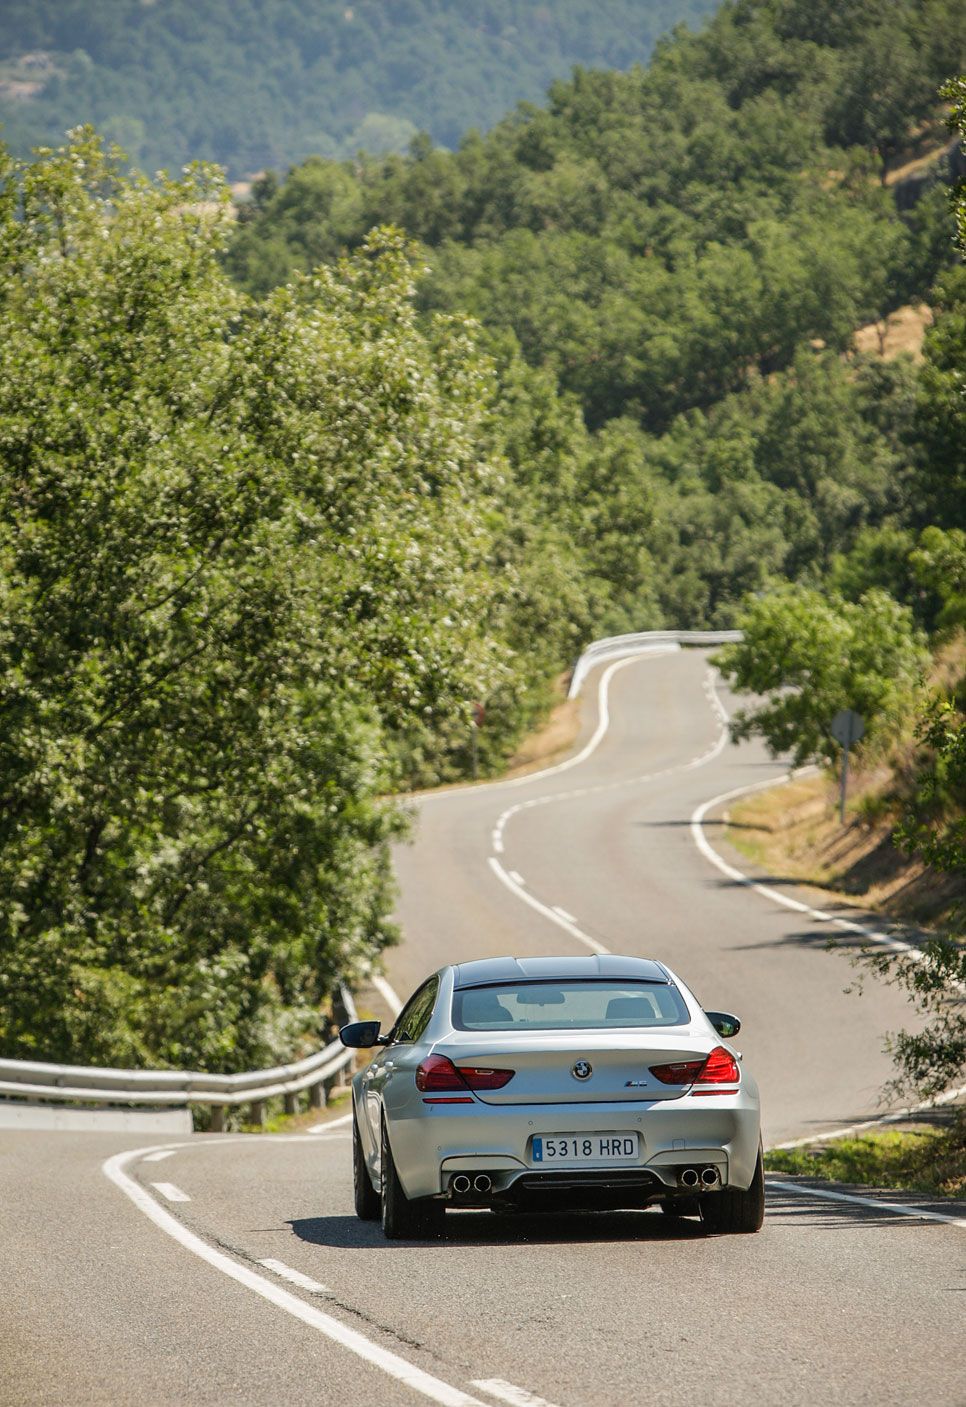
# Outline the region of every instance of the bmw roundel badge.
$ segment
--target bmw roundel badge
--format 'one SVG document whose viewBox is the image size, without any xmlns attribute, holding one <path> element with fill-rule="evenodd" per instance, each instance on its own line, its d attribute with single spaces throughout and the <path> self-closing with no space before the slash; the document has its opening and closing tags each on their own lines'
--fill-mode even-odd
<svg viewBox="0 0 966 1407">
<path fill-rule="evenodd" d="M 571 1072 L 574 1077 L 579 1080 L 586 1080 L 592 1075 L 592 1066 L 587 1060 L 578 1060 L 573 1064 Z"/>
</svg>

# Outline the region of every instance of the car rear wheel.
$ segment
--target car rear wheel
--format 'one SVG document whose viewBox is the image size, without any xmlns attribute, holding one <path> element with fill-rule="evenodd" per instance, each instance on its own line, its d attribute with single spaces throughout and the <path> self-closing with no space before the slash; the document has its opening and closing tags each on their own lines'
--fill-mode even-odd
<svg viewBox="0 0 966 1407">
<path fill-rule="evenodd" d="M 351 1124 L 353 1128 L 352 1140 L 353 1152 L 353 1185 L 355 1213 L 361 1219 L 367 1221 L 377 1220 L 380 1215 L 380 1198 L 371 1181 L 366 1164 L 355 1114 Z"/>
<path fill-rule="evenodd" d="M 444 1212 L 442 1206 L 431 1199 L 408 1199 L 402 1187 L 395 1166 L 385 1126 L 383 1122 L 381 1141 L 381 1216 L 383 1232 L 388 1239 L 416 1239 L 429 1237 L 441 1229 Z"/>
<path fill-rule="evenodd" d="M 725 1188 L 718 1192 L 706 1194 L 700 1198 L 702 1220 L 708 1232 L 724 1234 L 740 1234 L 757 1232 L 762 1226 L 764 1215 L 764 1188 L 762 1154 L 760 1148 L 753 1179 L 749 1189 Z"/>
</svg>

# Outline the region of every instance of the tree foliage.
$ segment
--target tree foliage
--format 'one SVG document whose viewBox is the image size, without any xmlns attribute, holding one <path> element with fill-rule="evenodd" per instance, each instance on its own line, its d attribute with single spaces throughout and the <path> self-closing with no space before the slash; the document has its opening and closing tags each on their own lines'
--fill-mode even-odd
<svg viewBox="0 0 966 1407">
<path fill-rule="evenodd" d="M 678 33 L 662 42 L 649 66 L 626 73 L 581 71 L 552 85 L 544 107 L 523 105 L 486 136 L 470 133 L 452 154 L 421 137 L 405 155 L 340 164 L 318 158 L 258 184 L 225 257 L 234 278 L 255 294 L 358 243 L 373 224 L 389 218 L 420 240 L 430 272 L 419 293 L 425 313 L 467 310 L 481 322 L 501 373 L 520 384 L 520 356 L 561 405 L 556 451 L 571 477 L 576 497 L 561 498 L 546 453 L 526 473 L 528 488 L 572 544 L 595 630 L 733 624 L 744 596 L 789 578 L 813 585 L 838 561 L 847 596 L 871 562 L 846 566 L 855 545 L 868 555 L 871 534 L 954 526 L 962 496 L 945 465 L 960 465 L 964 442 L 956 391 L 959 269 L 946 272 L 923 374 L 905 360 L 886 364 L 854 353 L 854 330 L 908 299 L 921 299 L 954 256 L 945 190 L 937 179 L 913 208 L 901 210 L 880 180 L 882 162 L 923 125 L 943 140 L 936 88 L 954 54 L 966 55 L 961 7 L 938 0 L 852 0 L 832 11 L 793 0 L 745 0 L 723 6 L 701 34 Z M 907 559 L 900 569 L 865 583 L 908 591 L 927 626 L 931 620 Z M 891 43 L 904 66 L 888 81 L 878 61 Z M 867 105 L 870 71 L 883 102 Z"/>
<path fill-rule="evenodd" d="M 392 937 L 386 841 L 400 830 L 399 814 L 376 798 L 401 778 L 403 759 L 431 735 L 436 766 L 456 745 L 446 729 L 465 732 L 469 700 L 500 692 L 520 710 L 511 636 L 522 632 L 520 549 L 502 543 L 515 500 L 493 432 L 496 380 L 465 322 L 443 317 L 421 331 L 413 307 L 414 266 L 398 233 L 375 234 L 354 257 L 254 303 L 230 287 L 216 260 L 225 234 L 225 194 L 218 177 L 203 166 L 157 185 L 125 177 L 88 130 L 26 166 L 5 155 L 0 173 L 0 789 L 0 1038 L 6 1055 L 237 1068 L 287 1054 L 334 981 L 368 961 Z M 506 580 L 496 580 L 486 563 L 498 549 L 507 556 Z"/>
<path fill-rule="evenodd" d="M 898 1031 L 889 1039 L 897 1070 L 895 1086 L 928 1099 L 962 1083 L 966 1073 L 966 1013 L 962 999 L 966 984 L 966 939 L 963 934 L 963 905 L 959 904 L 950 933 L 927 937 L 919 952 L 877 955 L 878 969 L 907 990 L 923 1022 L 918 1029 Z M 939 874 L 966 879 L 966 718 L 955 700 L 932 699 L 922 711 L 917 734 L 928 759 L 919 774 L 915 790 L 896 831 L 897 842 Z"/>
<path fill-rule="evenodd" d="M 142 169 L 177 168 L 198 156 L 224 164 L 236 179 L 271 165 L 287 166 L 314 153 L 332 157 L 403 150 L 419 129 L 454 148 L 468 128 L 489 126 L 520 100 L 538 100 L 549 83 L 577 63 L 622 69 L 647 59 L 658 37 L 677 22 L 698 20 L 713 8 L 714 0 L 559 0 L 540 6 L 520 0 L 411 0 L 312 0 L 163 0 L 5 0 L 0 48 L 0 117 L 12 146 L 22 154 L 39 142 L 57 142 L 68 127 L 90 121 L 122 145 Z"/>
<path fill-rule="evenodd" d="M 912 622 L 912 612 L 875 587 L 853 603 L 823 592 L 787 586 L 750 603 L 739 619 L 743 640 L 723 648 L 716 663 L 737 689 L 763 697 L 763 702 L 739 710 L 732 723 L 732 736 L 738 739 L 760 734 L 775 754 L 791 752 L 796 763 L 837 759 L 840 747 L 828 731 L 838 710 L 852 708 L 865 719 L 867 747 L 903 718 L 925 663 L 924 641 Z"/>
</svg>

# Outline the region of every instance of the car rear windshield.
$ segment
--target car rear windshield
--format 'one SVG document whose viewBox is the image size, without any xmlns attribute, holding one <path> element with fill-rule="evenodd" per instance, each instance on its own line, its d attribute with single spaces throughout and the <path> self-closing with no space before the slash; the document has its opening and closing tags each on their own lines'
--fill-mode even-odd
<svg viewBox="0 0 966 1407">
<path fill-rule="evenodd" d="M 674 985 L 594 979 L 557 982 L 521 982 L 456 989 L 453 998 L 453 1021 L 457 1028 L 469 1030 L 544 1030 L 649 1028 L 687 1024 L 690 1018 L 681 994 Z"/>
</svg>

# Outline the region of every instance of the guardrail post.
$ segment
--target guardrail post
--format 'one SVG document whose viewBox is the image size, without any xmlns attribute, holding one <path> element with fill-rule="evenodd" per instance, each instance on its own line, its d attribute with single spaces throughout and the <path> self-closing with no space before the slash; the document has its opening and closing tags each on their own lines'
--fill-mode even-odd
<svg viewBox="0 0 966 1407">
<path fill-rule="evenodd" d="M 283 1099 L 284 1103 L 284 1113 L 287 1115 L 295 1115 L 298 1111 L 298 1107 L 297 1094 L 293 1092 L 284 1093 Z"/>
<path fill-rule="evenodd" d="M 223 1105 L 213 1105 L 211 1108 L 210 1131 L 219 1133 L 224 1132 L 225 1122 L 225 1110 Z"/>
<path fill-rule="evenodd" d="M 249 1121 L 252 1125 L 261 1126 L 264 1124 L 265 1112 L 265 1107 L 264 1100 L 255 1100 L 251 1103 Z"/>
<path fill-rule="evenodd" d="M 309 1107 L 316 1109 L 325 1107 L 326 1101 L 326 1096 L 323 1083 L 320 1082 L 310 1086 L 308 1091 L 309 1099 Z"/>
</svg>

